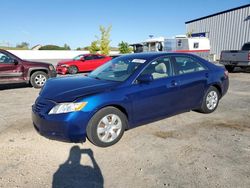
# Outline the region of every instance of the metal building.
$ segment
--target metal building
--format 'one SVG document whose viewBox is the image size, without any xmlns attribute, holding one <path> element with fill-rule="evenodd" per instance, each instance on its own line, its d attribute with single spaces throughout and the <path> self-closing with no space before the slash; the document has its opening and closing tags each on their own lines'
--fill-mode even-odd
<svg viewBox="0 0 250 188">
<path fill-rule="evenodd" d="M 187 33 L 193 36 L 207 36 L 210 40 L 211 49 L 210 53 L 216 55 L 216 59 L 219 59 L 221 50 L 240 50 L 243 44 L 250 41 L 250 4 L 246 5 L 235 8 L 214 14 L 189 21 L 185 22 L 186 26 Z"/>
</svg>

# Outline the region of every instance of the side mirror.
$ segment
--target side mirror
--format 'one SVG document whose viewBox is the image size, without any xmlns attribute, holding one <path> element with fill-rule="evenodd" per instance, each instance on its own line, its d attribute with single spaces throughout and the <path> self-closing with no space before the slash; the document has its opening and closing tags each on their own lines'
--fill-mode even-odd
<svg viewBox="0 0 250 188">
<path fill-rule="evenodd" d="M 83 57 L 79 60 L 84 61 L 85 61 L 84 57 Z"/>
<path fill-rule="evenodd" d="M 150 74 L 144 74 L 146 75 L 141 75 L 137 78 L 137 82 L 140 83 L 148 83 L 152 81 L 153 81 L 153 76 Z"/>
<path fill-rule="evenodd" d="M 18 64 L 18 61 L 16 59 L 12 59 L 11 62 L 12 63 L 16 65 Z"/>
</svg>

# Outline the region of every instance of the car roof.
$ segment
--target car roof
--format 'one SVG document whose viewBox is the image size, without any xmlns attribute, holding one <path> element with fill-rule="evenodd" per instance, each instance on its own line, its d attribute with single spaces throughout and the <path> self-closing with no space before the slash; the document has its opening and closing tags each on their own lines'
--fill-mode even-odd
<svg viewBox="0 0 250 188">
<path fill-rule="evenodd" d="M 189 55 L 194 56 L 193 54 L 187 53 L 171 52 L 144 52 L 140 53 L 126 54 L 122 55 L 123 57 L 125 56 L 131 58 L 146 59 L 148 60 L 153 59 L 164 56 L 169 55 Z"/>
</svg>

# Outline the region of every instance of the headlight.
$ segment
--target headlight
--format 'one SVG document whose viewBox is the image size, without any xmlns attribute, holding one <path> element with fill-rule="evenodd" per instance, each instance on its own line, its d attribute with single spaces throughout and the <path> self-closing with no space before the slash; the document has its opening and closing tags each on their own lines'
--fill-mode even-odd
<svg viewBox="0 0 250 188">
<path fill-rule="evenodd" d="M 58 104 L 51 109 L 49 113 L 50 114 L 56 114 L 67 113 L 72 112 L 79 111 L 85 107 L 87 103 L 88 102 L 80 102 L 78 103 L 62 103 Z"/>
<path fill-rule="evenodd" d="M 53 65 L 49 65 L 49 70 L 51 70 L 51 71 L 55 69 Z"/>
</svg>

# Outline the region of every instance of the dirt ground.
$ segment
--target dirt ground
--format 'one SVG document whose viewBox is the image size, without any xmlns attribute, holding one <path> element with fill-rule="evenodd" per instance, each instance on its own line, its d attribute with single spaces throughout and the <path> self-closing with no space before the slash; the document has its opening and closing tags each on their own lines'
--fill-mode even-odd
<svg viewBox="0 0 250 188">
<path fill-rule="evenodd" d="M 40 91 L 29 87 L 17 86 L 2 88 L 0 94 L 0 187 L 8 188 L 17 187 L 33 188 L 58 187 L 144 187 L 244 187 L 250 188 L 250 73 L 239 72 L 230 74 L 230 88 L 226 96 L 221 100 L 218 108 L 214 113 L 207 115 L 194 112 L 190 112 L 172 117 L 127 131 L 118 144 L 108 148 L 98 148 L 88 142 L 81 144 L 74 144 L 52 141 L 38 135 L 32 126 L 31 115 L 31 106 Z"/>
</svg>

